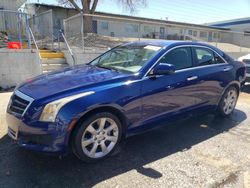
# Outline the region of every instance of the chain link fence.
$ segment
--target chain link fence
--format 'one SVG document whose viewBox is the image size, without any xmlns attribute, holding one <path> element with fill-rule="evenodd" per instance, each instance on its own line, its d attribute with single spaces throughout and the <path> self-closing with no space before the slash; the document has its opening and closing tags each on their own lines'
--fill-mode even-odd
<svg viewBox="0 0 250 188">
<path fill-rule="evenodd" d="M 73 48 L 84 49 L 84 40 L 83 23 L 83 15 L 80 13 L 76 15 L 66 19 L 65 18 L 63 22 L 64 28 L 64 32 L 66 39 L 70 39 L 68 41 L 69 46 L 70 46 Z"/>
<path fill-rule="evenodd" d="M 6 40 L 18 41 L 24 44 L 31 44 L 29 29 L 30 26 L 39 49 L 69 50 L 68 45 L 73 51 L 85 53 L 91 52 L 94 53 L 100 53 L 105 51 L 108 49 L 127 42 L 143 40 L 165 39 L 166 40 L 181 40 L 206 42 L 219 48 L 236 58 L 250 53 L 250 33 L 235 32 L 228 30 L 190 24 L 180 24 L 163 20 L 156 20 L 143 18 L 139 18 L 127 16 L 119 16 L 107 14 L 89 15 L 80 13 L 64 20 L 63 23 L 63 32 L 68 43 L 67 47 L 66 42 L 58 32 L 59 28 L 54 28 L 53 11 L 49 10 L 40 14 L 32 16 L 23 13 L 0 10 L 0 38 L 2 38 L 0 45 L 6 45 Z"/>
<path fill-rule="evenodd" d="M 54 35 L 53 30 L 53 13 L 52 9 L 47 11 L 40 14 L 31 16 L 29 19 L 29 25 L 33 33 L 35 39 L 40 50 L 41 49 L 53 49 L 55 48 L 54 44 L 55 40 L 56 42 L 57 36 Z"/>
<path fill-rule="evenodd" d="M 183 25 L 162 20 L 157 20 L 141 18 L 135 18 L 127 16 L 126 18 L 122 17 L 102 15 L 94 15 L 78 14 L 64 20 L 64 32 L 67 40 L 72 49 L 86 51 L 103 51 L 123 43 L 141 40 L 163 39 L 168 40 L 176 40 L 199 41 L 211 44 L 230 54 L 231 55 L 236 58 L 250 53 L 250 34 L 239 32 L 235 32 L 225 29 L 220 29 L 203 26 L 197 26 L 190 24 L 183 24 Z"/>
<path fill-rule="evenodd" d="M 28 15 L 24 13 L 12 11 L 0 10 L 0 47 L 7 47 L 8 40 L 9 41 L 21 42 L 19 43 L 22 44 L 22 47 L 28 46 L 29 43 L 30 45 L 30 36 L 28 26 Z"/>
</svg>

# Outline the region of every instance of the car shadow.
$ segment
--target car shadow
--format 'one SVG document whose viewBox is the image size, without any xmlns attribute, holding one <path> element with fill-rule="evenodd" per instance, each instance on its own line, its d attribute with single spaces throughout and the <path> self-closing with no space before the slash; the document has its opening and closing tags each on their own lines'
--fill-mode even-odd
<svg viewBox="0 0 250 188">
<path fill-rule="evenodd" d="M 193 146 L 219 134 L 227 131 L 239 124 L 247 118 L 246 114 L 242 111 L 236 109 L 233 115 L 228 118 L 219 118 L 209 114 L 201 117 L 194 117 L 190 119 L 176 123 L 139 135 L 128 138 L 119 153 L 105 160 L 95 164 L 85 164 L 72 155 L 67 156 L 60 159 L 54 156 L 50 156 L 25 150 L 18 147 L 9 140 L 6 136 L 0 140 L 0 164 L 1 168 L 0 175 L 0 187 L 87 187 L 91 187 L 110 178 L 123 174 L 131 170 L 135 170 L 145 176 L 156 179 L 162 177 L 162 174 L 153 168 L 144 168 L 145 165 L 160 159 L 165 158 L 174 153 L 188 150 Z"/>
</svg>

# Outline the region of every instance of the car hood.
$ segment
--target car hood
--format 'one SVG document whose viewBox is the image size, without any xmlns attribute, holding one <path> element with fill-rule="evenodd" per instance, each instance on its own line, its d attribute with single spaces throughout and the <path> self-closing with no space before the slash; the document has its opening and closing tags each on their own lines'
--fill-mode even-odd
<svg viewBox="0 0 250 188">
<path fill-rule="evenodd" d="M 68 68 L 48 74 L 44 74 L 34 78 L 27 81 L 23 84 L 18 87 L 18 90 L 27 95 L 35 99 L 39 99 L 57 94 L 66 92 L 70 90 L 81 89 L 86 89 L 92 86 L 95 86 L 99 84 L 103 84 L 107 82 L 114 82 L 114 80 L 119 79 L 125 78 L 129 77 L 129 74 L 125 74 L 121 72 L 110 70 L 89 65 L 76 65 L 78 66 Z"/>
</svg>

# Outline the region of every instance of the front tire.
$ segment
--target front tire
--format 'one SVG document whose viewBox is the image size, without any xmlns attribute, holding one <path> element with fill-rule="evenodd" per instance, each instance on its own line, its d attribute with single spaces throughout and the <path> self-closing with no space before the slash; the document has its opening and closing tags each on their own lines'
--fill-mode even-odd
<svg viewBox="0 0 250 188">
<path fill-rule="evenodd" d="M 225 92 L 222 97 L 218 107 L 218 111 L 219 115 L 223 116 L 224 117 L 230 116 L 233 112 L 235 108 L 238 98 L 239 93 L 235 86 L 230 86 Z"/>
<path fill-rule="evenodd" d="M 104 159 L 111 155 L 114 150 L 115 150 L 121 139 L 122 133 L 121 123 L 119 119 L 114 115 L 110 113 L 106 112 L 101 112 L 93 115 L 81 123 L 79 127 L 76 131 L 73 137 L 72 148 L 75 155 L 80 159 L 86 162 L 96 162 Z"/>
</svg>

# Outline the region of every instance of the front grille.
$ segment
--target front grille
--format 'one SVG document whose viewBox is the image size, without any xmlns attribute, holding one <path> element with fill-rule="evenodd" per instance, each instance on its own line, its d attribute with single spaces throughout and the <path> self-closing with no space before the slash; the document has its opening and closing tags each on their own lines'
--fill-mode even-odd
<svg viewBox="0 0 250 188">
<path fill-rule="evenodd" d="M 15 92 L 11 98 L 11 100 L 9 106 L 9 111 L 18 115 L 22 115 L 23 116 L 27 110 L 29 106 L 33 101 L 33 99 L 26 95 L 18 91 L 15 91 Z"/>
<path fill-rule="evenodd" d="M 21 141 L 27 144 L 32 144 L 39 145 L 48 146 L 52 143 L 53 139 L 54 138 L 50 135 L 27 135 L 20 133 L 21 137 L 20 135 L 20 139 L 23 140 Z"/>
</svg>

